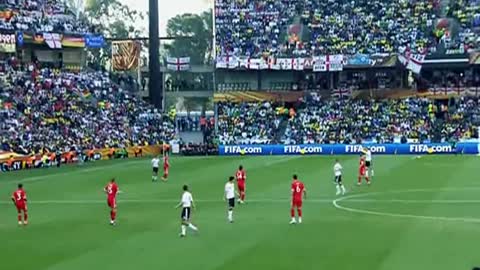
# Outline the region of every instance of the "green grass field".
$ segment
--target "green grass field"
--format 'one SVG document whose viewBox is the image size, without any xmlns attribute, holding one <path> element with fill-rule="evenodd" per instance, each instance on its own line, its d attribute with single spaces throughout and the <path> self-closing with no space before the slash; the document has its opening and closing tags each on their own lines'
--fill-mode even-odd
<svg viewBox="0 0 480 270">
<path fill-rule="evenodd" d="M 420 269 L 453 270 L 470 269 L 476 265 L 480 266 L 480 173 L 479 156 L 427 156 L 416 160 L 409 156 L 374 156 L 375 176 L 372 186 L 355 187 L 358 156 L 341 157 L 348 194 L 343 197 L 335 197 L 335 188 L 332 182 L 332 169 L 334 157 L 269 157 L 207 158 L 174 158 L 171 162 L 171 180 L 167 183 L 151 183 L 150 160 L 107 161 L 84 165 L 0 174 L 0 234 L 1 244 L 0 257 L 1 269 L 50 270 L 125 270 L 136 269 L 203 270 L 226 269 L 230 270 L 261 269 L 289 270 L 296 269 L 326 269 L 413 270 Z M 247 204 L 235 208 L 235 224 L 228 224 L 226 218 L 226 206 L 222 199 L 225 179 L 234 173 L 240 163 L 247 169 Z M 197 202 L 198 209 L 193 213 L 193 222 L 200 227 L 200 233 L 196 236 L 190 232 L 186 238 L 179 238 L 179 209 L 174 209 L 181 196 L 181 185 L 188 183 Z M 304 224 L 289 225 L 290 182 L 292 173 L 297 173 L 307 186 L 308 197 L 304 204 Z M 29 197 L 30 225 L 19 228 L 16 219 L 16 211 L 8 198 L 18 182 L 23 182 Z M 118 227 L 108 226 L 109 212 L 102 189 L 112 175 L 116 177 L 123 194 L 119 195 Z"/>
</svg>

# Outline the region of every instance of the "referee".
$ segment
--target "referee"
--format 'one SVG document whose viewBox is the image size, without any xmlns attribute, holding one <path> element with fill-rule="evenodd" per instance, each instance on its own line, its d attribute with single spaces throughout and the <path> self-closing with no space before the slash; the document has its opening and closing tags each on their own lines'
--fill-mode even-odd
<svg viewBox="0 0 480 270">
<path fill-rule="evenodd" d="M 184 184 L 183 188 L 183 192 L 180 203 L 175 207 L 177 208 L 182 207 L 181 216 L 181 232 L 180 237 L 184 237 L 186 236 L 186 232 L 187 226 L 194 231 L 198 231 L 198 228 L 195 226 L 190 222 L 191 216 L 191 212 L 195 207 L 192 194 L 188 191 L 188 186 Z"/>
<path fill-rule="evenodd" d="M 235 177 L 231 176 L 230 176 L 227 183 L 225 185 L 225 189 L 224 193 L 225 195 L 224 199 L 228 202 L 228 213 L 227 217 L 229 222 L 233 224 L 233 210 L 235 206 L 235 186 L 234 181 Z"/>
</svg>

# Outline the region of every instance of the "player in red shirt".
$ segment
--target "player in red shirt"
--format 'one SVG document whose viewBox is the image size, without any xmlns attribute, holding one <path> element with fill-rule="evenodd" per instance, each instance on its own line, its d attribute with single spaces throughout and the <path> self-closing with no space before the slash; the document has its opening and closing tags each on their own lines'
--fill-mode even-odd
<svg viewBox="0 0 480 270">
<path fill-rule="evenodd" d="M 163 167 L 164 173 L 162 179 L 163 181 L 167 181 L 169 173 L 169 159 L 168 152 L 165 152 L 165 154 L 163 158 Z"/>
<path fill-rule="evenodd" d="M 27 196 L 22 184 L 18 184 L 18 188 L 12 195 L 12 200 L 14 203 L 17 209 L 18 215 L 18 224 L 21 225 L 26 225 L 28 224 L 27 203 Z M 22 211 L 23 213 L 23 222 L 22 219 Z"/>
<path fill-rule="evenodd" d="M 363 156 L 361 156 L 359 164 L 359 168 L 358 181 L 357 185 L 361 185 L 362 181 L 362 178 L 366 178 L 365 179 L 368 185 L 370 184 L 369 178 L 366 173 L 367 169 L 366 166 L 365 157 Z"/>
<path fill-rule="evenodd" d="M 117 211 L 116 196 L 119 191 L 118 187 L 115 181 L 115 178 L 112 178 L 109 183 L 105 186 L 104 190 L 107 195 L 107 203 L 110 208 L 111 208 L 110 215 L 111 219 L 110 224 L 115 226 L 116 222 L 116 215 Z"/>
<path fill-rule="evenodd" d="M 304 197 L 306 200 L 306 190 L 304 185 L 302 182 L 298 180 L 298 176 L 297 175 L 293 175 L 293 180 L 291 186 L 292 194 L 291 215 L 292 220 L 291 220 L 290 224 L 296 224 L 297 222 L 295 218 L 295 208 L 297 209 L 298 217 L 298 223 L 302 223 L 302 206 Z"/>
<path fill-rule="evenodd" d="M 246 177 L 246 173 L 242 165 L 240 165 L 237 172 L 236 171 L 236 176 L 238 189 L 240 196 L 239 203 L 244 203 L 245 199 L 245 194 L 246 188 L 245 183 Z"/>
</svg>

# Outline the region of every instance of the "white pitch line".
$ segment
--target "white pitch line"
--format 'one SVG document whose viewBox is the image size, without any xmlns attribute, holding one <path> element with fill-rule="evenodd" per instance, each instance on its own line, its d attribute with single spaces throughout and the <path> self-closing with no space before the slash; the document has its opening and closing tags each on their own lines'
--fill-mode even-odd
<svg viewBox="0 0 480 270">
<path fill-rule="evenodd" d="M 420 190 L 405 190 L 399 191 L 381 192 L 369 193 L 354 195 L 347 196 L 336 199 L 332 202 L 334 207 L 338 209 L 353 213 L 366 214 L 380 216 L 388 217 L 405 218 L 422 219 L 427 220 L 456 222 L 475 223 L 480 223 L 480 218 L 467 218 L 455 217 L 433 216 L 406 214 L 383 212 L 347 207 L 343 206 L 338 203 L 344 201 L 346 202 L 373 195 L 381 194 L 394 193 L 409 193 L 432 191 L 436 191 L 433 189 L 429 190 L 425 189 Z M 461 188 L 451 188 L 450 190 L 459 190 L 463 188 Z M 471 202 L 476 200 L 460 200 L 463 201 L 467 201 Z M 434 201 L 448 201 L 446 200 L 431 200 Z M 443 191 L 448 190 L 448 188 L 444 188 Z M 463 190 L 469 189 L 464 187 Z"/>
<path fill-rule="evenodd" d="M 310 202 L 317 203 L 332 203 L 332 200 L 338 202 L 342 201 L 356 203 L 390 203 L 423 204 L 480 204 L 480 200 L 411 200 L 389 199 L 384 200 L 380 199 L 355 199 L 355 195 L 332 199 L 309 199 L 304 201 L 305 204 Z M 29 201 L 28 204 L 102 204 L 106 203 L 106 200 L 41 200 L 37 201 Z M 149 200 L 133 199 L 119 199 L 118 202 L 123 203 L 177 203 L 179 199 L 153 199 Z M 252 199 L 247 201 L 247 203 L 289 203 L 291 199 Z M 196 202 L 201 203 L 222 203 L 222 200 L 202 199 L 197 199 Z M 10 204 L 13 202 L 1 201 L 0 204 Z M 359 195 L 365 195 L 364 193 Z"/>
<path fill-rule="evenodd" d="M 424 203 L 425 204 L 475 204 L 480 203 L 480 200 L 450 200 L 446 199 L 444 200 L 410 200 L 394 199 L 380 200 L 370 199 L 372 200 L 366 199 L 355 199 L 351 200 L 344 201 L 346 202 L 370 202 L 391 203 L 395 203 L 416 204 L 420 204 Z"/>
<path fill-rule="evenodd" d="M 29 201 L 28 204 L 103 204 L 107 202 L 107 200 L 41 200 L 37 201 Z M 177 203 L 180 201 L 177 199 L 153 199 L 149 200 L 131 199 L 118 199 L 118 203 L 122 204 L 123 203 Z M 247 205 L 249 203 L 290 203 L 290 199 L 252 199 L 247 201 Z M 195 202 L 200 203 L 223 203 L 226 201 L 220 200 L 196 199 Z M 308 200 L 308 202 L 331 203 L 332 199 L 315 199 L 313 200 Z M 12 204 L 12 202 L 5 201 L 1 201 L 0 204 Z"/>
<path fill-rule="evenodd" d="M 116 167 L 143 163 L 147 164 L 146 160 L 131 160 L 129 161 L 106 165 L 101 165 L 93 167 L 87 165 L 87 167 L 72 171 L 60 172 L 53 173 L 30 177 L 21 178 L 20 176 L 18 180 L 8 180 L 4 183 L 12 183 L 21 182 L 23 183 L 40 181 L 46 179 L 53 177 L 62 176 L 68 176 L 73 174 L 82 173 L 86 173 L 93 172 Z M 44 170 L 50 171 L 49 168 L 41 168 Z M 67 165 L 71 167 L 75 165 Z"/>
</svg>

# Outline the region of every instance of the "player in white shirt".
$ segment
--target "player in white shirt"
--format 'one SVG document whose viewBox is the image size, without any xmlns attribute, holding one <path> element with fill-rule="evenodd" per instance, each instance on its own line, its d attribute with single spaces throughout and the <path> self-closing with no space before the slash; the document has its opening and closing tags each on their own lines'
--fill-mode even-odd
<svg viewBox="0 0 480 270">
<path fill-rule="evenodd" d="M 336 190 L 336 195 L 340 195 L 340 194 L 344 195 L 346 192 L 346 190 L 342 182 L 342 172 L 343 168 L 338 159 L 337 159 L 333 167 L 335 178 Z"/>
<path fill-rule="evenodd" d="M 190 222 L 191 216 L 191 212 L 195 207 L 192 194 L 188 191 L 188 186 L 184 184 L 183 188 L 183 192 L 180 203 L 175 207 L 178 208 L 182 205 L 181 220 L 181 232 L 180 236 L 185 238 L 186 234 L 186 231 L 187 227 L 193 230 L 194 231 L 198 231 L 198 228 L 195 226 Z"/>
<path fill-rule="evenodd" d="M 366 147 L 364 147 L 362 152 L 364 153 L 365 157 L 366 175 L 366 177 L 373 177 L 374 175 L 374 171 L 372 165 L 372 155 L 371 150 Z"/>
<path fill-rule="evenodd" d="M 235 186 L 234 182 L 235 178 L 236 177 L 230 176 L 228 182 L 225 184 L 224 197 L 228 204 L 228 213 L 227 217 L 229 222 L 233 224 L 233 210 L 235 206 L 235 198 L 236 194 L 235 190 Z"/>
<path fill-rule="evenodd" d="M 152 181 L 153 182 L 158 180 L 158 175 L 160 159 L 156 156 L 151 161 L 152 166 L 153 170 Z"/>
</svg>

